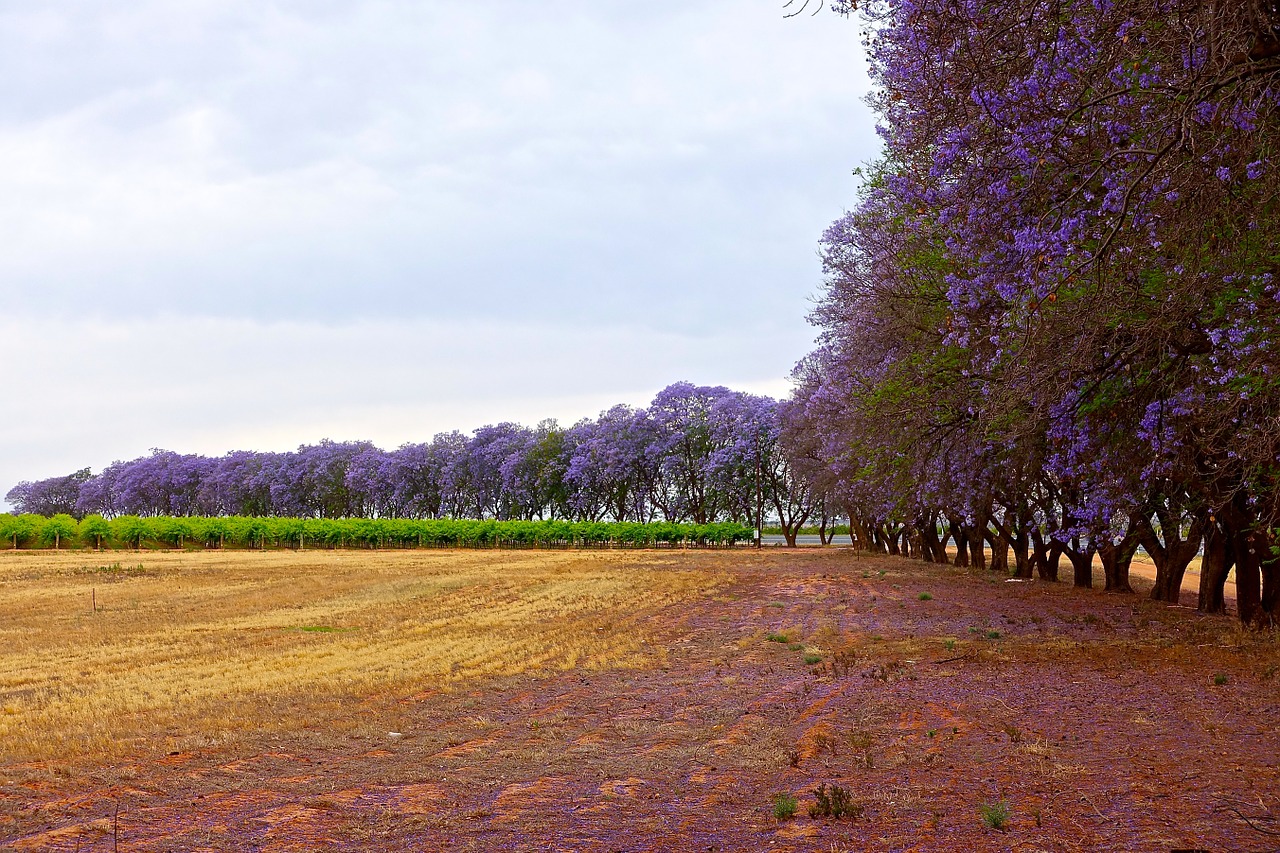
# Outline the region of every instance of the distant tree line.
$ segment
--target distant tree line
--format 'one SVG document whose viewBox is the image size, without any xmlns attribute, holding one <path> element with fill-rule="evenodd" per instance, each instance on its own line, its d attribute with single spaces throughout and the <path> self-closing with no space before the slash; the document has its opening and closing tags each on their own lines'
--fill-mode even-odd
<svg viewBox="0 0 1280 853">
<path fill-rule="evenodd" d="M 724 388 L 677 383 L 661 391 L 647 408 L 619 406 L 566 428 L 547 420 L 532 428 L 509 422 L 481 427 L 468 436 L 456 431 L 439 434 L 432 441 L 387 451 L 366 442 L 323 442 L 282 453 L 235 451 L 217 458 L 158 450 L 145 457 L 114 463 L 95 475 L 85 468 L 71 475 L 18 484 L 5 496 L 18 512 L 43 515 L 168 517 L 221 516 L 308 518 L 549 520 L 693 523 L 734 522 L 756 528 L 760 515 L 779 524 L 792 544 L 796 529 L 822 510 L 801 474 L 806 463 L 794 458 L 787 438 L 789 404 Z"/>
</svg>

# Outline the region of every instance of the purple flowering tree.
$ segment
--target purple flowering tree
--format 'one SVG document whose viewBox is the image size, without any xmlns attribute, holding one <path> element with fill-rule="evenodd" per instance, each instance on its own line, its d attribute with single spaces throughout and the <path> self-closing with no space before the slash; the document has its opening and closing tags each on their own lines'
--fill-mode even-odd
<svg viewBox="0 0 1280 853">
<path fill-rule="evenodd" d="M 1280 598 L 1280 570 L 1271 548 L 1280 512 L 1275 484 L 1280 446 L 1280 381 L 1275 370 L 1280 326 L 1280 282 L 1277 278 L 1275 152 L 1280 149 L 1280 10 L 1273 4 L 1084 3 L 1069 6 L 1024 0 L 999 7 L 962 0 L 880 0 L 865 7 L 885 158 L 870 171 L 859 205 L 823 237 L 829 294 L 814 316 L 824 331 L 819 350 L 800 368 L 804 405 L 823 422 L 828 459 L 870 511 L 927 534 L 944 522 L 963 560 L 981 563 L 985 544 L 998 568 L 1013 550 L 1016 572 L 1054 575 L 1059 554 L 1071 558 L 1078 582 L 1090 583 L 1093 553 L 1102 559 L 1108 589 L 1128 590 L 1127 566 L 1139 542 L 1146 542 L 1161 572 L 1155 595 L 1169 596 L 1198 537 L 1207 536 L 1202 608 L 1212 609 L 1227 566 L 1237 567 L 1240 616 L 1250 623 L 1274 619 Z"/>
<path fill-rule="evenodd" d="M 5 498 L 19 514 L 36 514 L 50 517 L 57 514 L 68 514 L 77 517 L 83 516 L 77 509 L 81 488 L 91 477 L 91 470 L 86 468 L 65 476 L 50 478 L 33 482 L 23 481 L 10 489 Z"/>
</svg>

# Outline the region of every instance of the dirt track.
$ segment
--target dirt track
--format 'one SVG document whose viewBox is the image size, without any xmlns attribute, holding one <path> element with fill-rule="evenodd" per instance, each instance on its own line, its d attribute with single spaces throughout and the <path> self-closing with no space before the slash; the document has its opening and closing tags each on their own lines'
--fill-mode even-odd
<svg viewBox="0 0 1280 853">
<path fill-rule="evenodd" d="M 534 674 L 370 697 L 343 711 L 345 719 L 299 718 L 294 729 L 170 755 L 144 751 L 109 763 L 44 761 L 0 769 L 0 850 L 328 850 L 1065 850 L 1276 850 L 1280 829 L 1280 743 L 1276 637 L 1242 633 L 1231 620 L 1117 596 L 883 558 L 817 550 L 755 554 L 688 553 L 687 559 L 732 572 L 732 583 L 699 601 L 658 607 L 639 614 L 654 649 L 647 667 Z M 863 812 L 857 820 L 810 819 L 811 789 L 823 783 L 847 787 Z M 781 791 L 799 795 L 800 814 L 788 822 L 774 820 L 769 799 Z M 1011 818 L 1002 832 L 983 826 L 979 808 L 1006 801 Z"/>
</svg>

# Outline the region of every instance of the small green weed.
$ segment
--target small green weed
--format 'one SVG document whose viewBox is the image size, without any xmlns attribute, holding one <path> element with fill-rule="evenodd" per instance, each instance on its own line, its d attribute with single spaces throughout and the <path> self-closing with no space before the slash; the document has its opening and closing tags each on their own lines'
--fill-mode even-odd
<svg viewBox="0 0 1280 853">
<path fill-rule="evenodd" d="M 121 576 L 130 577 L 146 576 L 147 572 L 142 563 L 126 566 L 118 562 L 108 565 L 103 565 L 92 568 L 77 569 L 76 574 L 94 573 L 117 577 Z"/>
<path fill-rule="evenodd" d="M 930 729 L 927 731 L 927 735 L 930 739 L 936 737 L 938 733 L 938 729 Z"/>
<path fill-rule="evenodd" d="M 1002 635 L 999 631 L 993 630 L 988 630 L 985 635 L 987 639 L 995 640 L 1000 639 Z"/>
<path fill-rule="evenodd" d="M 786 644 L 791 640 L 785 633 L 779 633 L 771 632 L 766 635 L 766 641 Z"/>
<path fill-rule="evenodd" d="M 1213 682 L 1216 686 L 1223 686 L 1227 684 L 1229 680 L 1228 676 L 1224 673 L 1218 673 L 1214 675 Z"/>
<path fill-rule="evenodd" d="M 787 648 L 791 651 L 800 651 L 803 647 L 803 643 L 789 643 Z"/>
<path fill-rule="evenodd" d="M 803 660 L 804 664 L 812 666 L 821 663 L 823 659 L 821 655 L 811 653 L 804 655 Z"/>
<path fill-rule="evenodd" d="M 956 648 L 956 640 L 946 640 L 944 643 L 944 649 L 947 651 L 954 651 Z"/>
<path fill-rule="evenodd" d="M 777 608 L 784 608 L 785 604 L 783 602 L 773 601 L 767 604 L 768 607 Z"/>
<path fill-rule="evenodd" d="M 813 790 L 815 801 L 808 809 L 809 817 L 816 818 L 828 817 L 838 819 L 846 816 L 856 820 L 861 816 L 864 810 L 863 805 L 854 801 L 850 791 L 834 784 L 829 788 L 824 784 Z"/>
<path fill-rule="evenodd" d="M 780 793 L 774 795 L 772 799 L 773 811 L 774 818 L 779 821 L 791 820 L 796 814 L 798 807 L 798 801 L 796 797 L 788 793 Z"/>
<path fill-rule="evenodd" d="M 933 596 L 928 592 L 921 592 L 918 596 L 918 600 L 923 601 L 929 601 L 933 599 Z"/>
<path fill-rule="evenodd" d="M 1003 831 L 1007 826 L 1010 818 L 1010 806 L 1006 800 L 1002 799 L 993 803 L 983 803 L 978 807 L 983 825 L 990 829 Z"/>
</svg>

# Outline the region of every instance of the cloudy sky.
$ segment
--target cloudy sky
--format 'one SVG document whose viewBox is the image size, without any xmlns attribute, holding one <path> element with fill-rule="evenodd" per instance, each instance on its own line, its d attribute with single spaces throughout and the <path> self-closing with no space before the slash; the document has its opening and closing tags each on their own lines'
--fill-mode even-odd
<svg viewBox="0 0 1280 853">
<path fill-rule="evenodd" d="M 0 404 L 0 487 L 145 454 L 151 447 L 216 454 L 235 448 L 284 450 L 321 439 L 367 438 L 389 447 L 499 420 L 572 422 L 617 402 L 644 404 L 664 385 L 683 379 L 783 396 L 788 372 L 813 339 L 804 318 L 820 282 L 815 240 L 855 196 L 852 169 L 877 151 L 855 23 L 828 12 L 784 20 L 781 2 L 758 0 L 437 3 L 345 0 L 113 0 L 37 3 L 0 1 L 0 357 L 8 380 Z"/>
</svg>

